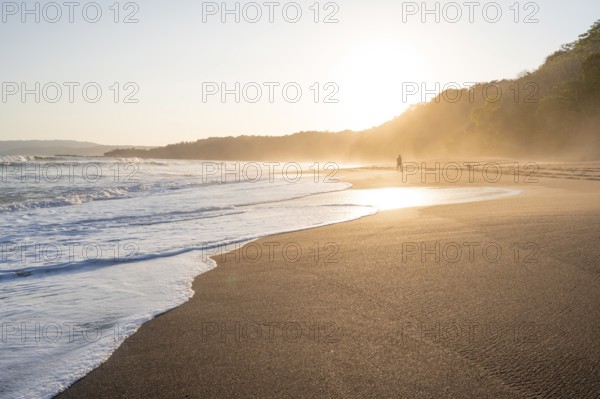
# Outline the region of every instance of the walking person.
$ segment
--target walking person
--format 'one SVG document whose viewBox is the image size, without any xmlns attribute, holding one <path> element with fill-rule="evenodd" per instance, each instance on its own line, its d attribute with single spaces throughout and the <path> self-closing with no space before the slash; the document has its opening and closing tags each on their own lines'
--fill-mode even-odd
<svg viewBox="0 0 600 399">
<path fill-rule="evenodd" d="M 403 163 L 401 154 L 399 154 L 396 160 L 397 162 L 397 166 L 396 170 L 401 172 L 402 174 L 403 172 Z"/>
</svg>

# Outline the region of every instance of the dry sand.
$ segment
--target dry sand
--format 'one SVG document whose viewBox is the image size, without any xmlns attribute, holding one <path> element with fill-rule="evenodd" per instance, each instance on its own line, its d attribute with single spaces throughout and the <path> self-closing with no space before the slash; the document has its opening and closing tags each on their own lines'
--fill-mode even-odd
<svg viewBox="0 0 600 399">
<path fill-rule="evenodd" d="M 476 174 L 477 182 L 439 183 L 444 186 L 470 186 L 514 187 L 524 190 L 522 195 L 489 201 L 387 211 L 351 222 L 265 238 L 234 254 L 217 257 L 218 267 L 198 277 L 193 284 L 195 295 L 188 303 L 143 325 L 137 333 L 125 341 L 108 361 L 57 397 L 62 398 L 348 397 L 461 398 L 600 398 L 600 186 L 598 165 L 546 164 L 538 172 L 539 183 L 516 183 L 511 176 L 493 184 Z M 406 184 L 389 168 L 372 168 L 339 173 L 358 188 L 433 185 L 421 183 L 417 174 Z M 301 248 L 303 255 L 296 263 L 294 254 L 281 251 L 287 243 L 290 251 Z M 264 250 L 258 260 L 253 262 L 257 247 Z"/>
</svg>

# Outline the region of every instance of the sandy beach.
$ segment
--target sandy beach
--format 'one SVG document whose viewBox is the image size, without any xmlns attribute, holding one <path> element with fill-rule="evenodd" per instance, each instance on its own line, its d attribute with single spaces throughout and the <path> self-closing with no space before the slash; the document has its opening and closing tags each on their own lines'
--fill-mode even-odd
<svg viewBox="0 0 600 399">
<path fill-rule="evenodd" d="M 524 182 L 527 173 L 507 176 L 494 183 L 475 172 L 475 180 L 441 178 L 439 184 L 414 173 L 405 181 L 390 167 L 341 170 L 339 180 L 351 182 L 355 189 L 390 187 L 457 187 L 486 186 L 521 189 L 520 195 L 488 201 L 393 210 L 345 223 L 268 237 L 247 245 L 234 253 L 215 257 L 218 267 L 196 278 L 193 285 L 195 295 L 189 302 L 143 325 L 107 361 L 56 398 L 351 397 L 454 398 L 598 398 L 600 390 L 600 171 L 599 165 L 542 164 L 533 182 Z"/>
</svg>

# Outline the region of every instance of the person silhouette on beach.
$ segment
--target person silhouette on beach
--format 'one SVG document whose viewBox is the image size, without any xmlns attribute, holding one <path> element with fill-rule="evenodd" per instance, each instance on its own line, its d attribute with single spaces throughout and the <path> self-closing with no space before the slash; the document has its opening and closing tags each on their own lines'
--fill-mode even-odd
<svg viewBox="0 0 600 399">
<path fill-rule="evenodd" d="M 399 154 L 396 160 L 397 162 L 397 169 L 395 170 L 402 172 L 403 174 L 403 165 L 402 158 L 401 154 Z"/>
</svg>

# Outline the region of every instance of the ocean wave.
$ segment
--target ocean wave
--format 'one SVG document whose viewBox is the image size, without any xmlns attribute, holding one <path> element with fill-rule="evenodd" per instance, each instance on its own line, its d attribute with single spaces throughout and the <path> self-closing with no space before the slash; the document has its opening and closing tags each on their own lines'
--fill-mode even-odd
<svg viewBox="0 0 600 399">
<path fill-rule="evenodd" d="M 44 208 L 51 208 L 78 205 L 93 201 L 106 200 L 125 198 L 130 197 L 130 190 L 124 186 L 120 188 L 108 188 L 92 192 L 84 193 L 75 193 L 60 195 L 49 198 L 40 198 L 32 199 L 16 202 L 5 203 L 0 206 L 0 213 L 6 213 L 39 209 Z"/>
<path fill-rule="evenodd" d="M 109 258 L 89 260 L 84 260 L 47 266 L 26 267 L 15 269 L 8 269 L 0 270 L 0 282 L 4 282 L 24 278 L 41 278 L 55 275 L 77 273 L 126 264 L 162 258 L 166 258 L 196 251 L 200 252 L 247 242 L 261 237 L 261 235 L 255 235 L 257 236 L 245 237 L 238 239 L 232 239 L 225 242 L 218 242 L 173 249 L 164 251 L 159 253 L 146 253 L 121 259 Z"/>
<path fill-rule="evenodd" d="M 234 181 L 228 182 L 223 182 L 217 179 L 210 180 L 203 178 L 198 178 L 192 181 L 183 179 L 169 180 L 164 179 L 150 183 L 143 182 L 129 185 L 120 185 L 112 188 L 108 182 L 109 187 L 101 187 L 90 191 L 88 187 L 73 185 L 61 187 L 54 193 L 49 191 L 45 192 L 43 197 L 39 197 L 39 188 L 35 186 L 30 187 L 31 192 L 14 190 L 13 200 L 7 196 L 4 201 L 0 200 L 0 214 L 6 213 L 39 209 L 81 205 L 90 202 L 132 198 L 136 196 L 148 193 L 155 195 L 181 190 L 191 190 L 213 186 L 234 186 L 239 183 Z M 270 186 L 274 188 L 287 185 L 282 179 L 281 184 L 274 184 Z M 299 196 L 293 196 L 285 199 L 297 198 Z M 29 198 L 33 194 L 37 195 L 33 198 Z M 246 186 L 239 189 L 245 190 Z M 251 205 L 256 203 L 247 203 Z"/>
<path fill-rule="evenodd" d="M 156 166 L 170 166 L 175 164 L 176 163 L 165 160 L 147 159 L 135 157 L 130 157 L 128 158 L 124 157 L 121 157 L 117 158 L 111 158 L 119 162 L 125 163 L 129 163 L 144 164 Z"/>
<path fill-rule="evenodd" d="M 95 218 L 78 220 L 76 225 L 80 228 L 86 225 L 98 225 L 102 223 L 109 223 L 115 225 L 140 226 L 149 226 L 168 223 L 175 223 L 193 220 L 212 218 L 228 215 L 239 215 L 246 212 L 240 211 L 234 206 L 226 206 L 222 207 L 214 206 L 209 206 L 187 211 L 174 211 L 156 214 L 151 214 L 145 215 L 142 219 L 137 215 L 130 215 L 116 216 L 108 218 Z"/>
<path fill-rule="evenodd" d="M 14 164 L 23 163 L 31 161 L 33 161 L 37 158 L 35 156 L 15 155 L 0 155 L 0 163 L 9 164 L 9 165 Z"/>
</svg>

